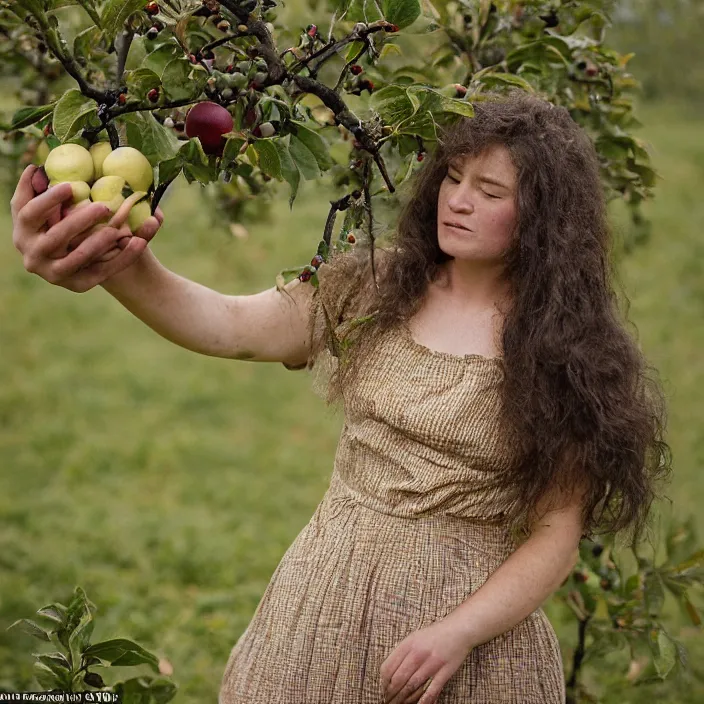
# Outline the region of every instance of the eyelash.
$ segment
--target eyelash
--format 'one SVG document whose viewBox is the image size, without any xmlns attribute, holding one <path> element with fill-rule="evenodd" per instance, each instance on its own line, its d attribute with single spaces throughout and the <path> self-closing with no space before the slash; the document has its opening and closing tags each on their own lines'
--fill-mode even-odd
<svg viewBox="0 0 704 704">
<path fill-rule="evenodd" d="M 495 196 L 491 194 L 485 193 L 487 192 L 481 191 L 488 197 L 493 199 L 497 199 L 501 198 L 499 196 Z M 459 183 L 459 181 L 448 174 L 447 173 L 447 178 L 453 182 L 454 183 Z"/>
</svg>

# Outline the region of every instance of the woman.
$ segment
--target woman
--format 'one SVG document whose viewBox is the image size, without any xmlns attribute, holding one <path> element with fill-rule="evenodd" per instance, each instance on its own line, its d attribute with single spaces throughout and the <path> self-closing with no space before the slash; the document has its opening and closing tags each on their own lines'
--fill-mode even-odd
<svg viewBox="0 0 704 704">
<path fill-rule="evenodd" d="M 99 284 L 166 339 L 204 354 L 256 361 L 280 361 L 289 369 L 312 368 L 328 403 L 342 402 L 345 418 L 328 492 L 278 565 L 250 623 L 231 651 L 221 684 L 219 704 L 405 703 L 438 704 L 562 703 L 565 698 L 562 662 L 556 634 L 540 606 L 568 577 L 577 559 L 580 539 L 601 531 L 642 533 L 657 481 L 669 474 L 669 446 L 661 439 L 666 407 L 658 384 L 646 377 L 646 362 L 621 321 L 611 283 L 609 232 L 597 158 L 592 142 L 563 109 L 533 96 L 517 92 L 476 103 L 476 115 L 444 129 L 437 148 L 417 174 L 388 250 L 376 249 L 373 268 L 365 250 L 336 255 L 320 268 L 318 289 L 294 279 L 283 296 L 274 288 L 252 296 L 224 296 L 167 271 L 148 249 L 126 256 L 135 239 L 121 239 L 124 213 L 118 212 L 96 243 L 94 234 L 57 264 L 50 251 L 60 252 L 83 223 L 40 223 L 63 194 L 30 199 L 25 172 L 13 202 L 16 244 L 28 269 L 61 286 L 82 291 Z M 106 264 L 94 262 L 118 241 L 125 251 Z M 151 221 L 140 235 L 151 239 L 158 225 Z"/>
</svg>

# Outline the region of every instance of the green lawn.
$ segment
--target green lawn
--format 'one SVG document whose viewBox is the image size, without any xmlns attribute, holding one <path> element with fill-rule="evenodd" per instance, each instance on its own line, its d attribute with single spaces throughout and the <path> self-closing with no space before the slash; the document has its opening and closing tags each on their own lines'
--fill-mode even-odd
<svg viewBox="0 0 704 704">
<path fill-rule="evenodd" d="M 168 343 L 132 316 L 100 288 L 78 296 L 26 273 L 12 240 L 8 205 L 0 213 L 0 327 L 3 343 L 0 396 L 0 686 L 31 689 L 31 654 L 39 642 L 4 628 L 52 600 L 68 601 L 75 584 L 81 584 L 99 608 L 94 638 L 130 636 L 172 662 L 181 703 L 214 701 L 229 651 L 246 626 L 281 556 L 309 519 L 327 488 L 341 422 L 310 389 L 310 377 L 275 364 L 238 363 L 200 356 Z M 677 471 L 669 493 L 679 515 L 697 514 L 699 533 L 704 537 L 704 477 L 704 402 L 700 390 L 704 382 L 704 239 L 704 151 L 700 121 L 673 106 L 641 109 L 642 136 L 653 144 L 655 165 L 663 176 L 656 201 L 646 208 L 655 225 L 652 242 L 629 258 L 622 272 L 641 344 L 665 382 L 670 404 L 669 438 Z M 253 226 L 246 241 L 213 232 L 196 186 L 179 183 L 163 202 L 167 221 L 151 247 L 164 264 L 178 273 L 226 293 L 253 293 L 272 286 L 278 269 L 308 261 L 315 252 L 333 192 L 308 182 L 290 213 L 287 186 L 280 188 L 269 218 Z M 639 702 L 646 696 L 693 704 L 704 700 L 702 682 L 634 690 L 592 679 L 609 689 L 607 702 Z M 556 623 L 567 663 L 576 638 L 574 622 Z M 702 638 L 684 637 L 692 661 L 704 661 Z M 615 222 L 623 222 L 621 209 L 614 208 Z M 675 632 L 679 619 L 671 607 Z"/>
</svg>

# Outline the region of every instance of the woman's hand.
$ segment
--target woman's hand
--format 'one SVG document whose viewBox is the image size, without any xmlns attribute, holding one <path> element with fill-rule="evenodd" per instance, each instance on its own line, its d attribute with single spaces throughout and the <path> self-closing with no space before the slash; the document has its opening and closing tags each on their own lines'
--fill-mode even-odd
<svg viewBox="0 0 704 704">
<path fill-rule="evenodd" d="M 163 214 L 159 208 L 133 236 L 126 223 L 131 205 L 130 199 L 126 200 L 113 216 L 103 203 L 91 203 L 73 210 L 62 218 L 62 213 L 72 197 L 71 184 L 65 183 L 52 187 L 38 196 L 30 183 L 36 166 L 30 165 L 23 172 L 10 203 L 13 222 L 13 243 L 23 256 L 25 269 L 40 276 L 50 283 L 78 292 L 85 292 L 133 264 L 140 256 L 161 225 Z"/>
<path fill-rule="evenodd" d="M 413 632 L 402 641 L 380 666 L 381 680 L 386 704 L 435 704 L 443 687 L 465 660 L 473 648 L 465 633 L 454 621 L 446 618 L 427 627 Z M 433 680 L 428 684 L 429 677 Z"/>
</svg>

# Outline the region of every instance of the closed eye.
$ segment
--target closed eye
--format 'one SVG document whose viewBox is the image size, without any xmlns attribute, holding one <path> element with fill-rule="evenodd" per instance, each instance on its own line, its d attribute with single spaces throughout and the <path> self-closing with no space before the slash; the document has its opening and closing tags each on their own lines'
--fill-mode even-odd
<svg viewBox="0 0 704 704">
<path fill-rule="evenodd" d="M 496 196 L 488 193 L 484 191 L 482 191 L 486 196 L 493 199 L 497 199 L 501 197 L 500 196 Z M 447 173 L 447 178 L 454 183 L 459 183 L 459 181 L 448 174 Z"/>
</svg>

